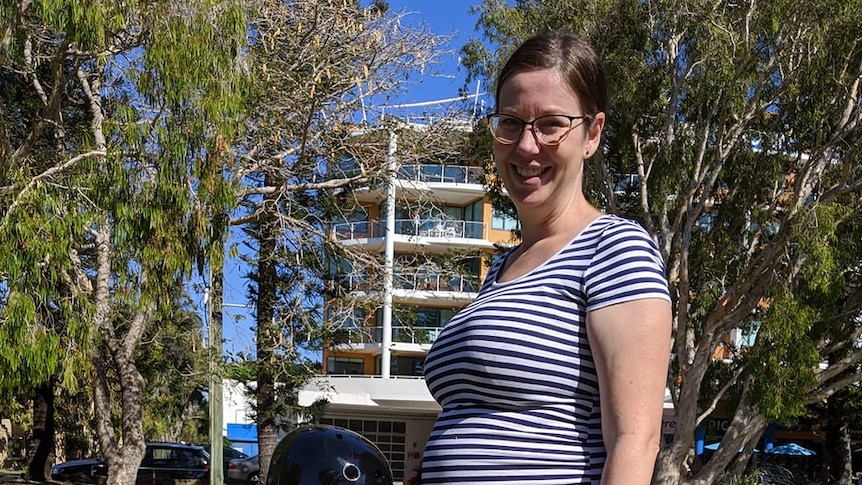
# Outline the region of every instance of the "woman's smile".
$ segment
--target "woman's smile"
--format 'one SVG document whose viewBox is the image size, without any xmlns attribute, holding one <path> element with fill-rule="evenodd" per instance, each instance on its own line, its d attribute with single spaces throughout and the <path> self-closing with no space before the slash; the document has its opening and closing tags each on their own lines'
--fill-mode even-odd
<svg viewBox="0 0 862 485">
<path fill-rule="evenodd" d="M 546 167 L 532 168 L 514 165 L 515 171 L 520 176 L 525 179 L 539 176 L 548 169 Z"/>
</svg>

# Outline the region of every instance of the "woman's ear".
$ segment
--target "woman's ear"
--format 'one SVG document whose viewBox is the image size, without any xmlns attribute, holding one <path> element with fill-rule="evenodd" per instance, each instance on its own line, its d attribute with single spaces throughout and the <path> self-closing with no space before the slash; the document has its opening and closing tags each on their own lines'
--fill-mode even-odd
<svg viewBox="0 0 862 485">
<path fill-rule="evenodd" d="M 593 155 L 597 151 L 600 146 L 602 133 L 605 121 L 605 112 L 599 112 L 594 117 L 590 125 L 587 130 L 587 134 L 585 142 L 585 147 L 584 157 L 587 158 Z"/>
</svg>

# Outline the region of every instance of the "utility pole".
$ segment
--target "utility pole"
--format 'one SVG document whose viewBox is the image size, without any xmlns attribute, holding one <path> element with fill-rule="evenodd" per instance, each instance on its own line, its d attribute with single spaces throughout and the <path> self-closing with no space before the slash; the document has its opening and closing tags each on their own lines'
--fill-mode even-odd
<svg viewBox="0 0 862 485">
<path fill-rule="evenodd" d="M 222 308 L 223 292 L 223 271 L 220 262 L 219 267 L 215 272 L 210 269 L 210 286 L 207 290 L 206 297 L 210 348 L 209 385 L 209 403 L 210 425 L 209 429 L 210 443 L 210 485 L 224 485 L 223 410 L 222 368 L 221 363 L 223 350 L 222 346 L 223 334 Z"/>
</svg>

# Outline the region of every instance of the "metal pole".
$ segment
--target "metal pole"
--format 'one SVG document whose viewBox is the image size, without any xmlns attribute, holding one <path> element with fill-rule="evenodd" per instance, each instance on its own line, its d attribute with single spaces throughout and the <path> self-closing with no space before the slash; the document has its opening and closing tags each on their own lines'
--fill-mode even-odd
<svg viewBox="0 0 862 485">
<path fill-rule="evenodd" d="M 210 485 L 224 485 L 223 414 L 223 394 L 221 366 L 223 330 L 222 326 L 223 272 L 220 264 L 218 269 L 214 273 L 210 268 L 211 289 L 207 289 L 207 309 L 210 351 L 209 402 L 210 426 L 209 430 L 210 442 Z"/>
</svg>

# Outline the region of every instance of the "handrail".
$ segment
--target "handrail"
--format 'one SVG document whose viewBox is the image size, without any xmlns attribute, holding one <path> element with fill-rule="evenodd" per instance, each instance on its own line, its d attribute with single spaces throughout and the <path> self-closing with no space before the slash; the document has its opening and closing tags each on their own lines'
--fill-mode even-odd
<svg viewBox="0 0 862 485">
<path fill-rule="evenodd" d="M 478 277 L 474 275 L 451 272 L 420 269 L 412 270 L 397 270 L 393 272 L 393 288 L 402 290 L 431 291 L 464 292 L 471 293 L 478 290 Z M 340 281 L 351 291 L 373 289 L 375 284 L 379 284 L 376 278 L 361 271 L 354 271 L 344 276 Z"/>
<path fill-rule="evenodd" d="M 434 343 L 443 327 L 395 326 L 392 326 L 392 343 L 426 344 Z M 373 327 L 353 328 L 346 328 L 348 339 L 347 344 L 377 344 L 382 343 L 383 326 L 373 326 Z"/>
<path fill-rule="evenodd" d="M 487 239 L 487 224 L 483 222 L 450 219 L 444 218 L 416 218 L 412 219 L 395 219 L 394 234 L 426 238 L 442 238 L 455 239 L 459 238 L 474 239 Z M 385 221 L 374 220 L 376 221 L 361 221 L 337 223 L 332 226 L 333 233 L 338 240 L 347 240 L 365 238 L 379 238 L 384 236 L 386 232 Z"/>
<path fill-rule="evenodd" d="M 481 185 L 484 170 L 482 167 L 454 165 L 426 164 L 410 164 L 400 166 L 397 171 L 397 178 L 400 180 L 410 180 L 418 182 L 434 182 Z"/>
<path fill-rule="evenodd" d="M 448 164 L 407 164 L 399 167 L 396 171 L 396 177 L 400 180 L 409 180 L 417 182 L 433 183 L 434 182 L 460 184 L 483 185 L 484 170 L 482 167 Z M 336 168 L 339 177 L 351 176 L 361 174 L 362 170 L 353 160 L 343 160 Z"/>
</svg>

